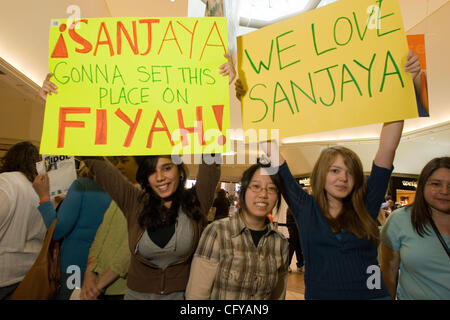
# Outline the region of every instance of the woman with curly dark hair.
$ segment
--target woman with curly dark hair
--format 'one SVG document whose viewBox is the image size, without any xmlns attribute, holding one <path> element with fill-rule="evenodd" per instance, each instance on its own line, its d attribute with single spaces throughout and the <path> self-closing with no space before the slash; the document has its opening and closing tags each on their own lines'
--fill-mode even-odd
<svg viewBox="0 0 450 320">
<path fill-rule="evenodd" d="M 0 169 L 0 295 L 0 299 L 7 299 L 14 291 L 33 264 L 41 249 L 46 230 L 43 220 L 37 208 L 39 198 L 32 186 L 32 182 L 37 174 L 36 165 L 40 158 L 37 147 L 28 141 L 18 143 L 10 148 L 4 157 Z"/>
<path fill-rule="evenodd" d="M 124 300 L 184 299 L 184 294 L 189 274 L 191 261 L 203 229 L 206 224 L 206 215 L 213 201 L 215 189 L 220 177 L 220 165 L 216 164 L 208 165 L 202 163 L 199 167 L 196 185 L 191 189 L 185 189 L 187 173 L 183 164 L 175 164 L 169 156 L 145 156 L 136 158 L 139 165 L 136 178 L 142 189 L 137 188 L 122 175 L 119 170 L 106 161 L 95 159 L 84 159 L 85 163 L 94 175 L 95 179 L 110 195 L 124 213 L 127 220 L 131 258 L 127 279 L 127 287 Z"/>
</svg>

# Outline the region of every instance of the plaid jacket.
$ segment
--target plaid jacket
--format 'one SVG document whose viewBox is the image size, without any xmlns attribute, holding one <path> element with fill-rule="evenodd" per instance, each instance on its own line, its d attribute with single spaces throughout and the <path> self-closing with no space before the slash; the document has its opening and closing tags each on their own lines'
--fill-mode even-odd
<svg viewBox="0 0 450 320">
<path fill-rule="evenodd" d="M 252 239 L 251 232 L 246 226 L 240 212 L 231 217 L 218 220 L 208 226 L 203 232 L 193 260 L 186 295 L 186 299 L 202 299 L 225 300 L 237 299 L 244 300 L 285 299 L 288 270 L 288 241 L 280 232 L 276 230 L 270 221 L 267 225 L 267 232 L 261 239 L 256 247 Z"/>
</svg>

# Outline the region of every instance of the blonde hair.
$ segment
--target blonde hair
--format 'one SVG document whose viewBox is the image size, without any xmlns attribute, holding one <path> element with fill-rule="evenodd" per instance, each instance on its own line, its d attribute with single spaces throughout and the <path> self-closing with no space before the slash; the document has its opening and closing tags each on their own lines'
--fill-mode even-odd
<svg viewBox="0 0 450 320">
<path fill-rule="evenodd" d="M 313 195 L 320 209 L 333 231 L 340 231 L 342 228 L 360 238 L 372 239 L 377 245 L 379 242 L 379 231 L 375 221 L 370 215 L 365 206 L 364 200 L 367 191 L 362 164 L 356 153 L 349 149 L 341 146 L 335 146 L 323 150 L 320 155 L 315 165 L 311 175 L 311 185 Z M 343 200 L 343 209 L 335 219 L 329 214 L 329 207 L 325 185 L 326 180 L 329 169 L 338 155 L 341 155 L 345 164 L 352 174 L 354 181 L 353 189 L 348 197 Z"/>
</svg>

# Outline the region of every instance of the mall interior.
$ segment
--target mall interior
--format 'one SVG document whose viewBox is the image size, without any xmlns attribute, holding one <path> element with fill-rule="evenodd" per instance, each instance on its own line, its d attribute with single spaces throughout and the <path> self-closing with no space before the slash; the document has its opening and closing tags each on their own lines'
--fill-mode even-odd
<svg viewBox="0 0 450 320">
<path fill-rule="evenodd" d="M 47 0 L 35 1 L 3 1 L 0 15 L 0 157 L 4 156 L 11 146 L 22 141 L 29 141 L 40 147 L 44 125 L 45 102 L 38 93 L 49 70 L 49 29 L 51 19 L 58 18 L 134 17 L 138 16 L 161 17 L 203 17 L 206 0 L 163 0 L 151 1 L 129 0 Z M 450 68 L 448 32 L 450 28 L 450 0 L 399 0 L 405 34 L 410 35 L 423 34 L 426 65 L 422 64 L 422 69 L 426 77 L 429 113 L 427 117 L 406 118 L 400 144 L 395 155 L 394 168 L 386 194 L 390 196 L 397 208 L 414 202 L 418 176 L 426 163 L 436 157 L 448 156 L 450 152 Z M 369 174 L 378 146 L 381 123 L 373 123 L 327 131 L 311 132 L 280 138 L 280 149 L 298 183 L 310 191 L 310 175 L 322 149 L 335 145 L 348 147 L 360 156 L 365 175 Z M 265 27 L 306 12 L 320 10 L 339 1 L 331 0 L 307 0 L 303 1 L 281 0 L 240 0 L 240 7 L 236 20 L 238 26 L 227 35 L 233 39 L 255 32 L 259 32 Z M 230 207 L 230 215 L 236 212 L 241 175 L 260 154 L 254 146 L 244 143 L 242 126 L 243 114 L 240 101 L 235 94 L 234 81 L 229 87 L 229 121 L 231 150 L 223 156 L 220 181 L 216 189 L 224 189 L 234 199 Z M 303 300 L 305 291 L 303 278 L 304 270 L 297 267 L 297 261 L 295 253 L 290 266 L 286 300 Z M 198 167 L 194 164 L 188 164 L 188 186 L 194 185 Z M 286 227 L 286 212 L 279 212 L 273 215 L 274 221 L 281 229 Z M 300 117 L 296 126 L 300 128 L 305 124 Z"/>
</svg>

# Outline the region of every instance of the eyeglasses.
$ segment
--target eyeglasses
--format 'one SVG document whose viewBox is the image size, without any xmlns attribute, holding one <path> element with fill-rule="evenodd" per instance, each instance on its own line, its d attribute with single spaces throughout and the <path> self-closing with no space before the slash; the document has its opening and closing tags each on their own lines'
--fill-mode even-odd
<svg viewBox="0 0 450 320">
<path fill-rule="evenodd" d="M 278 193 L 278 189 L 274 186 L 268 186 L 265 188 L 258 184 L 250 184 L 249 187 L 250 190 L 256 193 L 258 193 L 262 191 L 262 190 L 266 190 L 268 194 L 276 194 Z"/>
<path fill-rule="evenodd" d="M 437 180 L 430 180 L 432 181 L 427 181 L 426 184 L 428 186 L 434 191 L 437 191 L 444 190 L 446 186 L 448 191 L 449 189 L 450 191 L 450 184 L 448 183 L 446 184 L 441 181 Z"/>
</svg>

